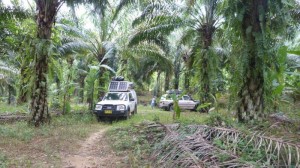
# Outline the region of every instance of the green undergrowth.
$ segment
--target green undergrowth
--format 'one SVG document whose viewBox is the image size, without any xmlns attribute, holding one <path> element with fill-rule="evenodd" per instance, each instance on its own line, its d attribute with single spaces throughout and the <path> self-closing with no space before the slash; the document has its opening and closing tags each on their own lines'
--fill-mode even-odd
<svg viewBox="0 0 300 168">
<path fill-rule="evenodd" d="M 29 113 L 28 106 L 24 104 L 25 105 L 17 105 L 13 104 L 9 105 L 5 102 L 0 102 L 0 115 L 3 114 L 18 114 Z"/>
<path fill-rule="evenodd" d="M 0 154 L 0 168 L 5 167 L 45 167 L 45 161 L 49 167 L 61 167 L 60 158 L 60 151 L 65 150 L 70 151 L 74 151 L 78 150 L 76 144 L 85 139 L 92 133 L 97 131 L 105 126 L 105 124 L 98 123 L 94 115 L 88 112 L 84 113 L 68 114 L 67 115 L 53 116 L 50 124 L 46 124 L 36 128 L 24 121 L 2 124 L 0 126 L 0 149 L 4 151 Z M 36 157 L 44 156 L 41 158 L 34 158 Z"/>
<path fill-rule="evenodd" d="M 28 114 L 30 113 L 29 108 L 29 104 L 24 103 L 24 104 L 21 105 L 13 104 L 10 105 L 5 102 L 0 102 L 0 115 L 3 114 Z M 75 113 L 86 113 L 89 111 L 88 108 L 88 104 L 78 104 L 72 103 L 70 107 L 70 114 Z M 51 108 L 51 105 L 50 107 L 50 113 L 62 112 L 62 108 Z"/>
<path fill-rule="evenodd" d="M 261 122 L 257 121 L 249 123 L 239 123 L 234 116 L 234 114 L 224 109 L 220 109 L 206 114 L 194 112 L 182 112 L 180 119 L 174 121 L 172 112 L 164 111 L 157 109 L 152 109 L 148 106 L 139 106 L 139 114 L 134 116 L 129 120 L 120 121 L 113 123 L 112 127 L 108 132 L 108 137 L 114 150 L 118 153 L 125 153 L 130 157 L 128 157 L 131 167 L 150 167 L 153 160 L 150 155 L 153 151 L 156 145 L 160 143 L 164 136 L 164 131 L 160 130 L 152 130 L 147 128 L 146 125 L 152 122 L 164 124 L 172 124 L 176 123 L 180 125 L 181 130 L 178 130 L 181 134 L 186 136 L 191 135 L 191 132 L 186 131 L 184 126 L 193 125 L 207 125 L 213 127 L 227 128 L 229 129 L 238 130 L 242 133 L 250 135 L 256 132 L 267 136 L 280 138 L 284 140 L 296 140 L 300 137 L 297 133 L 297 126 L 292 124 L 284 123 L 277 123 L 277 125 L 271 120 L 267 119 Z M 240 149 L 241 153 L 237 153 L 240 157 L 240 162 L 247 162 L 256 165 L 256 161 L 261 158 L 265 158 L 265 152 L 250 145 L 248 141 L 241 141 L 237 144 L 231 144 L 236 145 L 237 149 Z M 215 146 L 223 150 L 227 150 L 232 149 L 233 146 L 226 144 L 220 139 L 215 139 L 211 142 Z M 227 155 L 221 154 L 217 156 L 219 160 L 227 160 L 229 156 Z M 268 165 L 269 163 L 260 162 L 264 165 Z"/>
<path fill-rule="evenodd" d="M 113 143 L 111 145 L 115 151 L 119 154 L 126 154 L 131 167 L 151 167 L 151 160 L 150 155 L 153 149 L 154 145 L 161 140 L 165 136 L 164 132 L 160 129 L 148 127 L 151 122 L 146 120 L 136 125 L 129 125 L 126 127 L 115 127 L 109 130 L 107 133 L 109 141 Z"/>
<path fill-rule="evenodd" d="M 111 145 L 116 152 L 120 154 L 122 153 L 126 153 L 131 167 L 151 167 L 151 160 L 150 155 L 152 151 L 155 144 L 161 140 L 164 136 L 164 131 L 155 127 L 149 127 L 148 129 L 149 124 L 154 123 L 168 124 L 179 123 L 183 125 L 196 124 L 202 124 L 207 123 L 208 115 L 203 113 L 186 111 L 181 113 L 181 117 L 177 120 L 173 120 L 173 113 L 168 111 L 164 111 L 157 108 L 151 110 L 150 106 L 138 106 L 138 114 L 133 116 L 130 120 L 124 120 L 113 122 L 112 127 L 107 131 L 108 138 L 111 143 Z"/>
<path fill-rule="evenodd" d="M 4 168 L 8 167 L 8 160 L 6 156 L 0 151 L 0 168 Z"/>
<path fill-rule="evenodd" d="M 16 139 L 22 141 L 29 141 L 33 138 L 37 136 L 50 136 L 55 129 L 62 127 L 68 127 L 71 129 L 77 129 L 80 133 L 80 129 L 85 127 L 80 127 L 83 125 L 95 124 L 97 123 L 94 116 L 88 113 L 84 114 L 71 114 L 60 116 L 52 117 L 51 123 L 43 125 L 39 128 L 35 128 L 28 124 L 26 121 L 16 122 L 12 124 L 10 123 L 6 124 L 2 124 L 0 128 L 0 137 L 3 137 Z M 71 127 L 74 126 L 74 128 Z"/>
<path fill-rule="evenodd" d="M 164 124 L 178 123 L 189 124 L 201 124 L 205 123 L 208 118 L 208 115 L 203 113 L 195 112 L 191 112 L 187 111 L 181 112 L 181 116 L 180 119 L 174 120 L 173 117 L 173 112 L 167 111 L 162 110 L 157 108 L 151 109 L 151 107 L 149 106 L 143 106 L 139 105 L 138 108 L 138 113 L 137 115 L 133 115 L 130 120 L 122 120 L 113 122 L 113 126 L 116 127 L 120 127 L 127 126 L 139 123 L 144 120 L 157 121 Z"/>
</svg>

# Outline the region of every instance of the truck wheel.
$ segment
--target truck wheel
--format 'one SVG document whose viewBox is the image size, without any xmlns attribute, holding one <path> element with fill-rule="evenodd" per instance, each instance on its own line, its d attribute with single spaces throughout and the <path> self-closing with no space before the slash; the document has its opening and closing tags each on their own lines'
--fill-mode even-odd
<svg viewBox="0 0 300 168">
<path fill-rule="evenodd" d="M 102 118 L 99 116 L 97 116 L 97 120 L 98 122 L 102 121 Z"/>
<path fill-rule="evenodd" d="M 126 119 L 130 119 L 131 117 L 131 113 L 129 108 L 126 116 Z"/>
<path fill-rule="evenodd" d="M 172 103 L 169 107 L 169 111 L 173 111 L 172 112 L 174 111 L 173 105 Z"/>
<path fill-rule="evenodd" d="M 192 111 L 197 112 L 198 105 L 194 105 L 196 106 L 192 109 Z"/>
<path fill-rule="evenodd" d="M 134 115 L 135 114 L 137 114 L 137 105 L 135 105 Z"/>
</svg>

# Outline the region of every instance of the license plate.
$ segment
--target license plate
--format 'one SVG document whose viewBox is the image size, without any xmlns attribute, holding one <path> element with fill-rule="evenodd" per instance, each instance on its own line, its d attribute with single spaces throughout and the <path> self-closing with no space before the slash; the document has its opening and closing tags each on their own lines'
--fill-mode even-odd
<svg viewBox="0 0 300 168">
<path fill-rule="evenodd" d="M 112 110 L 105 110 L 104 113 L 107 114 L 112 114 Z"/>
</svg>

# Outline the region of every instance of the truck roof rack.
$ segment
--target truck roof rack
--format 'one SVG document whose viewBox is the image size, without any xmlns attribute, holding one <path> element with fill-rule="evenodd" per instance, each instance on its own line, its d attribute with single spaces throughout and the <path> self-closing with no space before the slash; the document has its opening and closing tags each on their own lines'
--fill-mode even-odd
<svg viewBox="0 0 300 168">
<path fill-rule="evenodd" d="M 132 82 L 126 81 L 111 81 L 109 87 L 109 91 L 129 91 L 129 90 L 134 88 L 134 86 Z"/>
<path fill-rule="evenodd" d="M 112 81 L 124 81 L 124 77 L 122 76 L 116 76 L 112 78 Z"/>
</svg>

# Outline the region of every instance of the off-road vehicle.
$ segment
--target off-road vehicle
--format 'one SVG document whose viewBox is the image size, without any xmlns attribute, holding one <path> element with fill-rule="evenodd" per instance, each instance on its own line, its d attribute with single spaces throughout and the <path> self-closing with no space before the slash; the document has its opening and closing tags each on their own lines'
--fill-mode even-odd
<svg viewBox="0 0 300 168">
<path fill-rule="evenodd" d="M 113 78 L 109 86 L 109 90 L 105 95 L 102 100 L 96 104 L 94 112 L 96 114 L 98 121 L 105 117 L 124 117 L 127 119 L 131 117 L 132 115 L 137 113 L 137 96 L 135 91 L 133 87 L 133 83 L 128 81 L 124 81 L 124 78 L 118 77 L 117 78 Z"/>
</svg>

